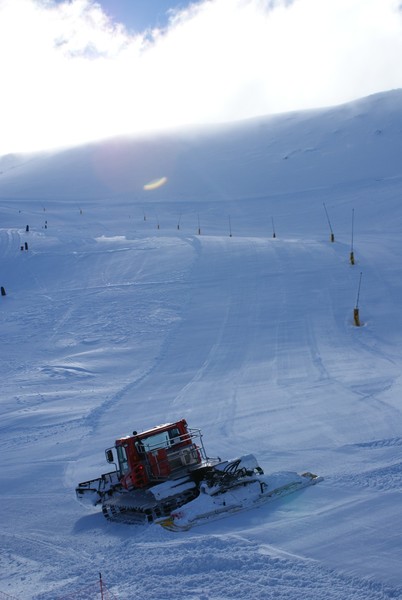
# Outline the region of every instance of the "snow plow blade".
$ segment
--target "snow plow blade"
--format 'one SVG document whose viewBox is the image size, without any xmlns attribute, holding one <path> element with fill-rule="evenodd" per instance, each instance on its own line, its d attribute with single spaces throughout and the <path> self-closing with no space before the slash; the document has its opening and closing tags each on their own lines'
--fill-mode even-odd
<svg viewBox="0 0 402 600">
<path fill-rule="evenodd" d="M 261 476 L 251 481 L 246 481 L 241 485 L 232 488 L 222 493 L 210 494 L 204 489 L 197 498 L 169 516 L 156 522 L 169 531 L 187 531 L 193 527 L 224 518 L 233 514 L 263 505 L 269 502 L 283 497 L 305 488 L 319 483 L 323 478 L 312 473 L 308 472 L 300 474 L 289 472 L 281 472 L 265 476 Z"/>
<path fill-rule="evenodd" d="M 114 489 L 119 486 L 119 482 L 116 471 L 104 474 L 100 477 L 95 479 L 79 483 L 76 489 L 76 496 L 78 501 L 85 506 L 96 506 L 102 502 L 104 497 L 111 494 Z"/>
</svg>

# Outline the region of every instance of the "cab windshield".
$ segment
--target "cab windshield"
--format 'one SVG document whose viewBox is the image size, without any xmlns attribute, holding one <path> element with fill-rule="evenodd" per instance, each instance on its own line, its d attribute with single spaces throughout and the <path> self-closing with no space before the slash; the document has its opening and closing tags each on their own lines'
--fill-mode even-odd
<svg viewBox="0 0 402 600">
<path fill-rule="evenodd" d="M 124 446 L 117 446 L 116 450 L 117 450 L 118 461 L 119 463 L 119 467 L 121 475 L 125 475 L 129 471 L 128 460 L 126 450 Z"/>
<path fill-rule="evenodd" d="M 181 442 L 179 430 L 176 428 L 169 430 L 152 435 L 141 439 L 141 442 L 146 452 L 151 451 L 155 449 L 162 448 L 169 448 L 176 443 Z"/>
</svg>

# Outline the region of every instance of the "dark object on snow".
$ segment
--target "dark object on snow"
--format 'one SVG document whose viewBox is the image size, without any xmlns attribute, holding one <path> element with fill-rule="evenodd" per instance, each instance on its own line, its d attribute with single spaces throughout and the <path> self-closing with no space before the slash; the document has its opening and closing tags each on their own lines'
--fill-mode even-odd
<svg viewBox="0 0 402 600">
<path fill-rule="evenodd" d="M 6 292 L 4 287 L 2 285 L 1 287 L 1 296 L 6 296 Z"/>
<path fill-rule="evenodd" d="M 360 327 L 361 325 L 359 315 L 359 310 L 358 308 L 354 308 L 354 312 L 353 310 L 354 316 L 354 322 L 355 326 Z"/>
<path fill-rule="evenodd" d="M 29 232 L 29 225 L 27 225 L 26 228 L 26 232 Z"/>
<path fill-rule="evenodd" d="M 25 242 L 25 250 L 28 250 L 28 244 L 29 243 Z"/>
</svg>

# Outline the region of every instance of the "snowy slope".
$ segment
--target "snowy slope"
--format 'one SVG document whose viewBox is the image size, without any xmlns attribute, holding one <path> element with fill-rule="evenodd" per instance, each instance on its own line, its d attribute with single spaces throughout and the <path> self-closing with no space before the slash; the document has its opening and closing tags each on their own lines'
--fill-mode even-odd
<svg viewBox="0 0 402 600">
<path fill-rule="evenodd" d="M 24 599 L 95 598 L 99 570 L 116 597 L 171 600 L 183 597 L 206 600 L 241 599 L 375 600 L 401 597 L 402 384 L 401 245 L 402 209 L 402 92 L 397 90 L 337 108 L 263 119 L 207 130 L 183 131 L 152 138 L 116 140 L 62 152 L 0 158 L 0 281 L 8 295 L 1 298 L 1 498 L 2 506 L 0 591 Z M 174 534 L 155 526 L 143 529 L 107 523 L 99 512 L 86 512 L 74 499 L 75 484 L 106 471 L 103 451 L 117 436 L 183 417 L 202 430 L 209 455 L 227 457 L 254 452 L 265 472 L 310 470 L 325 477 L 322 483 L 278 502 L 183 533 Z M 354 328 L 352 316 L 361 271 L 360 315 L 364 326 Z M 355 266 L 349 265 L 352 208 L 355 216 L 354 238 Z M 147 192 L 143 184 L 167 176 L 167 184 Z M 331 244 L 323 202 L 328 211 L 336 240 Z M 94 585 L 92 596 L 79 591 Z"/>
</svg>

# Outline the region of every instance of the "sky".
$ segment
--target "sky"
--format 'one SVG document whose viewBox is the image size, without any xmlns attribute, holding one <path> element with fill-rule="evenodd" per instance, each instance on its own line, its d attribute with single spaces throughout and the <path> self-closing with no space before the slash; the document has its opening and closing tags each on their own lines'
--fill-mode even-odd
<svg viewBox="0 0 402 600">
<path fill-rule="evenodd" d="M 169 16 L 172 10 L 180 10 L 186 7 L 190 4 L 190 0 L 102 0 L 98 0 L 98 4 L 103 10 L 113 21 L 122 23 L 131 33 L 135 32 L 140 33 L 149 28 L 153 29 L 168 26 Z M 61 3 L 65 0 L 57 0 Z"/>
<path fill-rule="evenodd" d="M 115 135 L 157 131 L 188 125 L 228 122 L 262 115 L 334 105 L 377 92 L 402 87 L 402 6 L 399 0 L 201 0 L 191 3 L 172 0 L 105 0 L 98 2 L 91 0 L 0 0 L 0 61 L 2 88 L 0 100 L 0 154 L 74 145 Z"/>
</svg>

